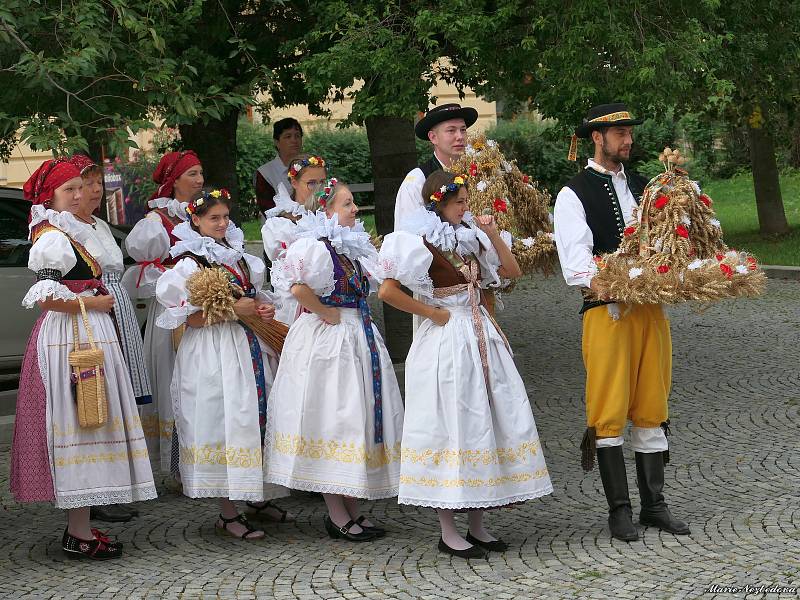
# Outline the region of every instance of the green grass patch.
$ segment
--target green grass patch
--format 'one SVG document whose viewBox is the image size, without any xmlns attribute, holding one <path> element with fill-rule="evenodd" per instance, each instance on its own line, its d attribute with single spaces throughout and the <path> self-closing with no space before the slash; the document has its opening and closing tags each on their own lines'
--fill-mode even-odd
<svg viewBox="0 0 800 600">
<path fill-rule="evenodd" d="M 261 225 L 259 220 L 251 220 L 243 223 L 242 226 L 246 241 L 261 241 Z M 363 222 L 365 229 L 374 235 L 376 231 L 374 214 L 369 214 L 359 217 Z"/>
<path fill-rule="evenodd" d="M 751 174 L 741 174 L 729 179 L 711 181 L 702 186 L 704 191 L 714 200 L 714 208 L 723 228 L 725 242 L 731 247 L 752 252 L 762 264 L 800 266 L 800 172 L 789 172 L 781 175 L 781 188 L 786 216 L 792 231 L 783 236 L 762 236 L 759 231 L 753 183 Z"/>
</svg>

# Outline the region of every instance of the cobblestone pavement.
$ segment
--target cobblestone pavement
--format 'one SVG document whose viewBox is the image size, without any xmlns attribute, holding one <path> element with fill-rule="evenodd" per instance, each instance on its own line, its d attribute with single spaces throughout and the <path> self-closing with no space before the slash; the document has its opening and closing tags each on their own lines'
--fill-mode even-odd
<svg viewBox="0 0 800 600">
<path fill-rule="evenodd" d="M 577 449 L 583 428 L 582 377 L 576 297 L 558 278 L 525 282 L 509 299 L 500 319 L 516 352 L 516 359 L 528 387 L 555 488 L 553 496 L 489 514 L 489 527 L 513 546 L 507 553 L 493 553 L 488 560 L 462 561 L 437 553 L 437 520 L 434 512 L 385 501 L 367 504 L 368 513 L 391 530 L 383 540 L 362 545 L 328 540 L 322 527 L 323 503 L 313 497 L 291 497 L 280 502 L 298 516 L 296 524 L 270 525 L 264 542 L 242 542 L 214 534 L 215 502 L 186 499 L 162 486 L 159 500 L 138 505 L 142 516 L 128 524 L 110 528 L 125 544 L 127 556 L 111 563 L 68 562 L 61 556 L 59 543 L 65 517 L 49 505 L 21 506 L 11 501 L 8 490 L 8 446 L 0 450 L 0 540 L 0 598 L 346 598 L 447 599 L 476 598 L 742 598 L 746 595 L 708 592 L 709 587 L 769 584 L 800 587 L 800 375 L 800 283 L 771 280 L 766 298 L 724 303 L 699 313 L 686 306 L 671 310 L 674 345 L 674 389 L 671 400 L 672 461 L 667 470 L 667 495 L 674 512 L 691 523 L 692 535 L 681 538 L 645 528 L 639 542 L 625 543 L 609 539 L 599 474 L 581 472 Z M 628 456 L 629 477 L 635 514 L 639 512 L 632 456 Z"/>
</svg>

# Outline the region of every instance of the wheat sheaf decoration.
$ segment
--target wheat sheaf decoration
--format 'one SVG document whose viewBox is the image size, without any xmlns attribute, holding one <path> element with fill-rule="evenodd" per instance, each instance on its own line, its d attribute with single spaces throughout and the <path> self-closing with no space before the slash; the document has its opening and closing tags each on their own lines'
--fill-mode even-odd
<svg viewBox="0 0 800 600">
<path fill-rule="evenodd" d="M 465 153 L 449 168 L 452 172 L 466 174 L 469 186 L 469 207 L 473 214 L 494 214 L 499 228 L 512 234 L 512 251 L 524 274 L 536 273 L 553 274 L 556 262 L 556 251 L 549 209 L 551 198 L 548 192 L 540 188 L 537 182 L 521 172 L 513 160 L 507 160 L 496 141 L 486 138 L 484 134 L 473 134 L 468 137 Z"/>
<path fill-rule="evenodd" d="M 679 151 L 667 148 L 658 156 L 666 171 L 650 180 L 646 187 L 640 205 L 635 212 L 635 222 L 624 229 L 621 244 L 616 252 L 594 257 L 598 272 L 592 280 L 596 297 L 632 304 L 673 304 L 692 301 L 706 303 L 737 297 L 757 297 L 765 291 L 766 278 L 755 257 L 744 251 L 729 248 L 724 242 L 721 225 L 714 212 L 712 199 L 701 191 L 698 183 L 691 180 L 683 167 L 687 160 Z"/>
</svg>

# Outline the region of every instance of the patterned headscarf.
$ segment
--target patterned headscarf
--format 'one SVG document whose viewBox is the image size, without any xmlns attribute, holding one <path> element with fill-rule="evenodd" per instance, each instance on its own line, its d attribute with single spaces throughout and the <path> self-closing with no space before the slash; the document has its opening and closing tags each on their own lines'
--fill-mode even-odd
<svg viewBox="0 0 800 600">
<path fill-rule="evenodd" d="M 153 180 L 160 185 L 151 197 L 151 200 L 162 197 L 172 197 L 173 195 L 175 181 L 185 172 L 192 167 L 198 165 L 202 164 L 195 152 L 191 150 L 179 152 L 171 152 L 164 155 L 159 162 L 153 174 Z"/>
<path fill-rule="evenodd" d="M 78 167 L 65 158 L 46 160 L 30 177 L 23 186 L 24 197 L 35 205 L 48 203 L 52 200 L 55 190 L 71 179 L 82 176 Z"/>
</svg>

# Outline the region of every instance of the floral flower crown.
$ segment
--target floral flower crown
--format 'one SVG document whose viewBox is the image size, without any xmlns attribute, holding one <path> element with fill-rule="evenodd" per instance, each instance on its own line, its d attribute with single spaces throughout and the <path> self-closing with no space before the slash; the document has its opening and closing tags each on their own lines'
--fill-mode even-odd
<svg viewBox="0 0 800 600">
<path fill-rule="evenodd" d="M 326 208 L 328 202 L 331 198 L 335 188 L 339 181 L 335 178 L 331 178 L 326 181 L 324 188 L 316 194 L 321 208 Z"/>
<path fill-rule="evenodd" d="M 325 163 L 324 159 L 318 156 L 311 156 L 291 163 L 288 173 L 288 176 L 293 180 L 301 170 L 309 166 L 318 167 L 325 167 Z"/>
<path fill-rule="evenodd" d="M 186 211 L 190 216 L 196 213 L 198 207 L 202 206 L 210 197 L 216 199 L 223 198 L 230 201 L 231 196 L 229 191 L 223 188 L 221 189 L 215 189 L 209 192 L 203 191 L 202 196 L 192 201 L 187 206 Z"/>
<path fill-rule="evenodd" d="M 430 196 L 430 200 L 437 202 L 441 201 L 446 193 L 450 193 L 458 191 L 458 189 L 466 184 L 466 176 L 459 175 L 455 177 L 453 182 L 449 184 L 441 186 L 439 189 Z"/>
</svg>

